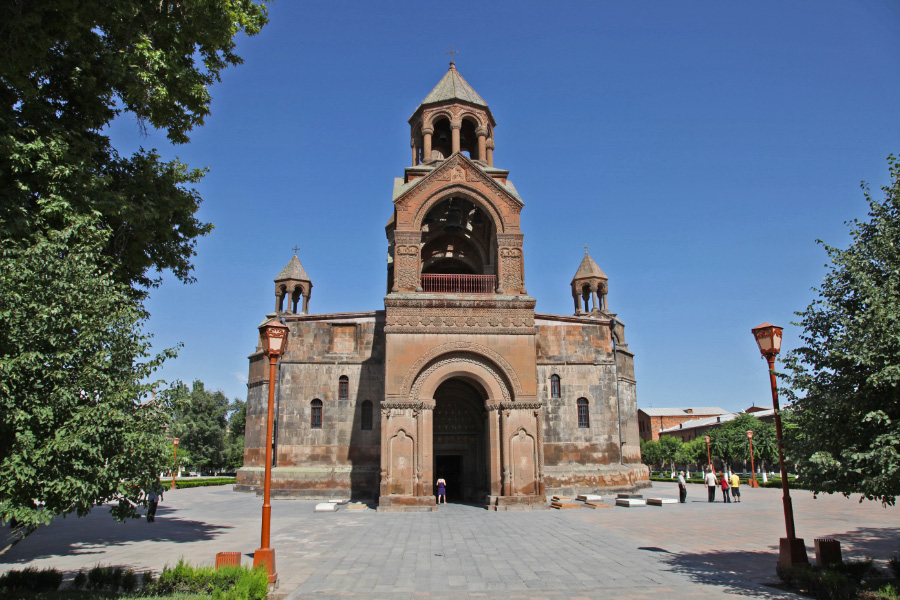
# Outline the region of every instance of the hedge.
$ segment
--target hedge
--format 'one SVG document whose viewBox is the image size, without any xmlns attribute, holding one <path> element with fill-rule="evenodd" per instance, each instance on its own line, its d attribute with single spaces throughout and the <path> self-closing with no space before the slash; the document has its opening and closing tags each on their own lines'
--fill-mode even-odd
<svg viewBox="0 0 900 600">
<path fill-rule="evenodd" d="M 218 478 L 213 478 L 189 480 L 176 480 L 176 486 L 178 489 L 199 487 L 212 486 L 218 486 L 232 484 L 236 483 L 236 478 L 232 477 L 216 477 Z"/>
</svg>

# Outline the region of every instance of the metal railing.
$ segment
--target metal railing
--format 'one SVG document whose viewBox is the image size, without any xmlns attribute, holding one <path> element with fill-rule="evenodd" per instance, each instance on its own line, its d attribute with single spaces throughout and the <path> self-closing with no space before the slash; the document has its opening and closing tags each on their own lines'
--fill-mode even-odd
<svg viewBox="0 0 900 600">
<path fill-rule="evenodd" d="M 433 274 L 422 274 L 422 287 L 425 292 L 442 293 L 456 293 L 483 294 L 494 293 L 496 289 L 496 275 Z"/>
</svg>

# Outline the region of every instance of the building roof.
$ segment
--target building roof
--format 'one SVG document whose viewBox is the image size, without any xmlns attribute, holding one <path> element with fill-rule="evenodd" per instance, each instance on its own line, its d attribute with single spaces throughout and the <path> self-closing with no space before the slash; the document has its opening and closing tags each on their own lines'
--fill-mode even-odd
<svg viewBox="0 0 900 600">
<path fill-rule="evenodd" d="M 587 252 L 586 252 L 584 257 L 572 281 L 573 282 L 580 279 L 595 278 L 608 279 L 605 274 Z"/>
<path fill-rule="evenodd" d="M 451 62 L 448 71 L 423 101 L 421 104 L 428 104 L 441 102 L 451 100 L 460 100 L 487 108 L 487 104 L 459 73 L 456 69 L 455 64 Z"/>
<path fill-rule="evenodd" d="M 745 413 L 728 413 L 723 415 L 714 416 L 688 421 L 675 426 L 660 430 L 659 434 L 708 426 L 727 422 L 733 420 L 739 415 Z M 774 409 L 768 409 L 756 412 L 750 414 L 757 418 L 764 418 L 774 416 Z"/>
<path fill-rule="evenodd" d="M 699 416 L 716 415 L 724 415 L 730 412 L 719 407 L 684 407 L 682 408 L 642 408 L 639 410 L 648 416 L 680 416 L 695 415 Z"/>
<path fill-rule="evenodd" d="M 274 281 L 276 282 L 290 280 L 310 281 L 309 277 L 305 271 L 296 254 L 296 252 L 287 264 L 276 277 Z"/>
</svg>

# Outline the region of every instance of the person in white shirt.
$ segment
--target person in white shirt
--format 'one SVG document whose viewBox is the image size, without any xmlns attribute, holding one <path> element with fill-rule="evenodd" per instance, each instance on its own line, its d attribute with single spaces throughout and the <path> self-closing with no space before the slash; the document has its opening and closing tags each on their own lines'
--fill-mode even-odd
<svg viewBox="0 0 900 600">
<path fill-rule="evenodd" d="M 705 482 L 708 487 L 708 502 L 715 502 L 715 496 L 717 484 L 717 479 L 714 471 L 710 470 L 705 477 Z"/>
</svg>

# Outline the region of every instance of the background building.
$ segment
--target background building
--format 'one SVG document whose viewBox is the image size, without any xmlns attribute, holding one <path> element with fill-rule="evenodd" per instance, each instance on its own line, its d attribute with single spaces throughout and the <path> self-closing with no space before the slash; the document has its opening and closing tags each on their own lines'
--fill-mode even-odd
<svg viewBox="0 0 900 600">
<path fill-rule="evenodd" d="M 728 414 L 728 411 L 718 407 L 688 407 L 686 408 L 647 408 L 638 410 L 638 419 L 640 436 L 642 440 L 655 440 L 659 439 L 661 431 L 676 427 L 680 424 L 698 419 Z"/>
</svg>

